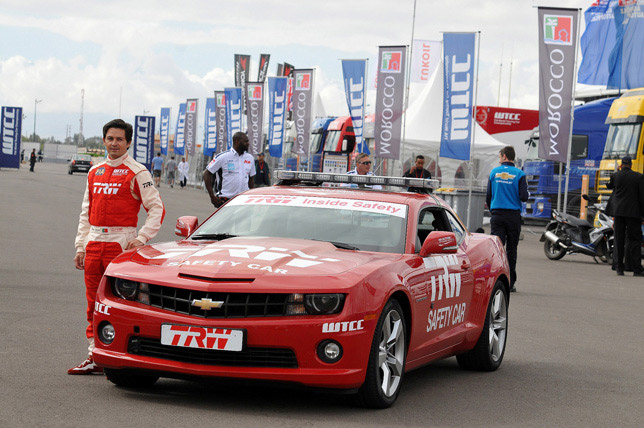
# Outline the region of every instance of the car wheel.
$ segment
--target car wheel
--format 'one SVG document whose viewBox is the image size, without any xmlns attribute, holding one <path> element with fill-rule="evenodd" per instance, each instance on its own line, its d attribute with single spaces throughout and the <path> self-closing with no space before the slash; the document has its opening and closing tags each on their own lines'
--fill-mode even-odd
<svg viewBox="0 0 644 428">
<path fill-rule="evenodd" d="M 159 376 L 135 374 L 127 371 L 104 368 L 104 372 L 108 380 L 120 387 L 139 388 L 148 387 L 152 385 L 158 380 Z"/>
<path fill-rule="evenodd" d="M 405 318 L 400 304 L 395 300 L 389 300 L 385 306 L 381 314 L 375 331 L 370 353 L 365 381 L 358 393 L 359 401 L 365 406 L 375 408 L 385 408 L 391 406 L 395 401 L 399 393 L 404 372 L 407 346 Z"/>
<path fill-rule="evenodd" d="M 502 282 L 497 281 L 493 290 L 491 298 L 487 309 L 486 318 L 482 332 L 474 348 L 471 350 L 457 356 L 458 365 L 463 368 L 472 370 L 493 371 L 499 367 L 502 361 L 504 354 L 507 336 L 508 304 L 507 292 Z"/>
</svg>

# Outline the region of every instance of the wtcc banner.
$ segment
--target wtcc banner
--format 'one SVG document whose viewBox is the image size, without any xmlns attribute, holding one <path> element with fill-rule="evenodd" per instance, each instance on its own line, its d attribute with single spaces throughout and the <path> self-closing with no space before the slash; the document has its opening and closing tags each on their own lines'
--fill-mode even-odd
<svg viewBox="0 0 644 428">
<path fill-rule="evenodd" d="M 144 165 L 149 170 L 151 170 L 152 159 L 154 155 L 155 117 L 153 116 L 135 116 L 133 151 L 133 159 Z"/>
<path fill-rule="evenodd" d="M 241 88 L 236 87 L 234 88 L 224 88 L 226 106 L 227 128 L 227 149 L 232 148 L 232 136 L 237 132 L 241 131 L 242 100 L 242 92 Z"/>
<path fill-rule="evenodd" d="M 442 126 L 440 148 L 440 156 L 460 160 L 470 160 L 470 150 L 472 141 L 473 97 L 475 77 L 475 63 L 476 33 L 444 33 L 444 71 L 444 90 Z"/>
<path fill-rule="evenodd" d="M 22 107 L 2 107 L 1 117 L 0 134 L 2 149 L 0 153 L 0 168 L 13 168 L 18 169 L 20 165 L 20 154 L 19 156 L 21 142 L 22 120 Z"/>
<path fill-rule="evenodd" d="M 287 77 L 268 77 L 268 102 L 269 112 L 268 125 L 269 123 L 268 134 L 269 152 L 271 157 L 282 158 L 282 146 L 284 138 L 284 124 L 286 109 Z"/>
<path fill-rule="evenodd" d="M 267 76 L 270 57 L 270 54 L 260 54 L 260 60 L 258 70 L 258 79 L 257 77 L 258 82 L 264 82 Z"/>
<path fill-rule="evenodd" d="M 216 135 L 216 128 L 217 130 L 216 121 L 215 98 L 206 98 L 205 116 L 205 120 L 204 124 L 205 128 L 204 147 L 204 155 L 207 157 L 211 157 L 216 151 L 217 146 Z"/>
<path fill-rule="evenodd" d="M 159 138 L 160 136 L 160 150 L 163 155 L 167 155 L 168 153 L 169 138 L 170 122 L 170 108 L 161 108 L 160 119 Z"/>
<path fill-rule="evenodd" d="M 249 139 L 249 149 L 251 155 L 256 155 L 263 152 L 263 126 L 264 84 L 259 82 L 246 82 L 246 96 L 248 101 L 247 108 L 247 135 Z"/>
<path fill-rule="evenodd" d="M 184 136 L 185 134 L 184 142 L 186 151 L 190 155 L 194 155 L 195 151 L 196 142 L 197 142 L 196 136 L 197 132 L 197 119 L 198 99 L 188 99 L 186 102 L 185 125 Z"/>
<path fill-rule="evenodd" d="M 369 153 L 368 146 L 364 143 L 363 134 L 365 99 L 365 82 L 366 76 L 367 60 L 342 60 L 343 77 L 346 97 L 356 139 L 356 149 L 361 153 Z"/>
<path fill-rule="evenodd" d="M 413 83 L 427 83 L 438 67 L 440 59 L 442 44 L 440 41 L 421 40 L 413 40 L 413 51 L 411 61 L 411 74 L 410 81 Z"/>
<path fill-rule="evenodd" d="M 617 4 L 613 4 L 613 13 L 615 18 L 616 36 L 616 41 L 609 58 L 609 69 L 610 73 L 607 85 L 608 88 L 628 89 L 637 88 L 644 86 L 644 74 L 641 69 L 644 62 L 644 51 L 642 47 L 644 43 L 644 0 L 620 0 Z"/>
<path fill-rule="evenodd" d="M 567 163 L 571 127 L 572 99 L 574 87 L 575 59 L 576 54 L 578 15 L 578 9 L 546 8 L 538 7 L 539 67 L 539 158 Z"/>
<path fill-rule="evenodd" d="M 182 102 L 179 107 L 177 122 L 175 129 L 174 144 L 174 148 L 173 150 L 176 155 L 184 155 L 184 138 L 185 122 L 186 104 Z"/>
<path fill-rule="evenodd" d="M 610 54 L 615 45 L 616 39 L 616 33 L 613 10 L 610 3 L 617 3 L 617 0 L 598 0 L 587 9 L 584 14 L 586 24 L 586 28 L 580 40 L 580 46 L 583 58 L 578 72 L 578 80 L 580 83 L 593 85 L 606 85 L 609 78 L 609 60 Z"/>
<path fill-rule="evenodd" d="M 377 66 L 378 80 L 376 99 L 375 119 L 374 128 L 376 157 L 391 159 L 398 159 L 400 155 L 403 104 L 404 96 L 406 61 L 406 46 L 396 46 L 390 47 L 380 46 Z"/>
<path fill-rule="evenodd" d="M 312 102 L 313 97 L 314 69 L 298 69 L 293 72 L 294 89 L 293 94 L 293 119 L 296 130 L 296 139 L 293 145 L 293 153 L 303 156 L 309 156 L 309 144 L 311 128 Z"/>
<path fill-rule="evenodd" d="M 216 132 L 216 153 L 218 154 L 227 150 L 228 141 L 227 132 L 227 123 L 226 110 L 225 95 L 224 91 L 215 91 L 215 110 Z"/>
</svg>

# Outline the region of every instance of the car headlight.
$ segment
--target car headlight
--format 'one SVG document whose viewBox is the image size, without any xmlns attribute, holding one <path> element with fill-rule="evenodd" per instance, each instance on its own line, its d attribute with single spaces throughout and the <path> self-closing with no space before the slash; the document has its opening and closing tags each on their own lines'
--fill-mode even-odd
<svg viewBox="0 0 644 428">
<path fill-rule="evenodd" d="M 288 302 L 287 315 L 325 315 L 338 313 L 342 311 L 345 296 L 342 294 L 333 293 L 335 294 L 292 294 L 289 298 Z"/>
<path fill-rule="evenodd" d="M 117 278 L 113 278 L 113 289 L 115 294 L 119 297 L 123 298 L 127 300 L 134 300 L 137 294 L 139 286 L 139 283 L 134 281 Z"/>
</svg>

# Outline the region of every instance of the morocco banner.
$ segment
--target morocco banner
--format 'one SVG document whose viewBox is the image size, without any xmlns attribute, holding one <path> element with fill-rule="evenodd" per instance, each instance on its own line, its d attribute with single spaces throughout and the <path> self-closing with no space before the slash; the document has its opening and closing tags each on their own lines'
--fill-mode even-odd
<svg viewBox="0 0 644 428">
<path fill-rule="evenodd" d="M 174 150 L 173 150 L 176 155 L 184 155 L 184 138 L 185 120 L 186 104 L 182 102 L 179 107 L 177 122 L 175 129 L 174 144 Z"/>
<path fill-rule="evenodd" d="M 342 64 L 345 93 L 355 135 L 356 143 L 356 149 L 361 153 L 369 153 L 368 148 L 363 139 L 365 96 L 365 82 L 366 76 L 367 60 L 342 60 Z"/>
<path fill-rule="evenodd" d="M 429 80 L 436 70 L 440 61 L 442 44 L 440 41 L 418 40 L 413 40 L 413 51 L 411 61 L 411 77 L 410 79 L 412 83 L 427 83 Z"/>
<path fill-rule="evenodd" d="M 406 59 L 406 46 L 394 46 L 390 47 L 380 46 L 379 51 L 377 70 L 378 76 L 378 84 L 377 88 L 374 131 L 375 139 L 375 156 L 380 158 L 393 159 L 399 159 L 401 142 L 402 120 L 405 81 Z"/>
<path fill-rule="evenodd" d="M 161 108 L 160 119 L 159 137 L 160 139 L 160 150 L 163 156 L 168 154 L 169 137 L 170 125 L 170 108 Z"/>
<path fill-rule="evenodd" d="M 260 54 L 260 60 L 258 68 L 258 82 L 264 82 L 267 76 L 270 57 L 270 54 Z"/>
<path fill-rule="evenodd" d="M 294 91 L 293 92 L 293 119 L 296 130 L 296 139 L 293 145 L 293 153 L 305 156 L 309 156 L 309 144 L 311 129 L 312 103 L 313 95 L 314 69 L 298 69 L 293 72 Z"/>
<path fill-rule="evenodd" d="M 196 136 L 197 132 L 197 117 L 198 99 L 188 99 L 186 103 L 185 124 L 184 139 L 185 143 L 185 147 L 188 155 L 194 155 L 195 151 L 196 142 L 197 142 Z"/>
<path fill-rule="evenodd" d="M 215 102 L 215 98 L 206 98 L 205 116 L 204 127 L 205 127 L 204 148 L 204 155 L 209 159 L 216 151 L 216 147 L 217 143 L 216 138 L 216 121 Z"/>
<path fill-rule="evenodd" d="M 224 88 L 226 108 L 227 128 L 227 149 L 232 148 L 232 138 L 235 133 L 241 131 L 242 100 L 242 92 L 241 88 L 236 87 L 234 88 Z"/>
<path fill-rule="evenodd" d="M 286 105 L 287 77 L 268 77 L 268 102 L 269 112 L 268 125 L 269 123 L 268 134 L 269 152 L 271 157 L 282 158 L 282 148 L 284 137 L 284 125 L 286 110 Z"/>
<path fill-rule="evenodd" d="M 246 82 L 246 93 L 248 102 L 247 107 L 247 135 L 249 139 L 249 150 L 251 155 L 256 155 L 264 151 L 263 142 L 263 134 L 264 90 L 264 84 L 259 82 Z"/>
<path fill-rule="evenodd" d="M 153 116 L 135 116 L 133 155 L 134 160 L 144 165 L 149 170 L 151 170 L 152 159 L 154 155 L 155 117 Z"/>
<path fill-rule="evenodd" d="M 443 71 L 444 75 L 443 114 L 439 156 L 461 160 L 470 160 L 472 140 L 473 118 L 473 95 L 475 82 L 476 48 L 476 33 L 444 33 L 444 56 Z"/>
<path fill-rule="evenodd" d="M 576 52 L 578 19 L 579 13 L 577 9 L 550 8 L 538 8 L 539 52 L 539 158 L 567 163 L 571 126 L 572 98 L 574 87 L 575 60 Z"/>
<path fill-rule="evenodd" d="M 20 165 L 20 153 L 22 122 L 22 107 L 2 107 L 0 127 L 0 135 L 2 143 L 2 149 L 0 153 L 0 168 L 14 168 L 18 169 Z"/>
<path fill-rule="evenodd" d="M 228 139 L 227 134 L 227 125 L 226 110 L 225 95 L 224 91 L 215 91 L 215 98 L 216 144 L 216 153 L 218 154 L 227 150 Z"/>
</svg>

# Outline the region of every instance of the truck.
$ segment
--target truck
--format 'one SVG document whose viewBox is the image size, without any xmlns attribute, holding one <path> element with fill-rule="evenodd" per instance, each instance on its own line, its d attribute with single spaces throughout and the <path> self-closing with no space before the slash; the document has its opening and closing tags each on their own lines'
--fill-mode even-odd
<svg viewBox="0 0 644 428">
<path fill-rule="evenodd" d="M 335 117 L 316 118 L 311 126 L 310 145 L 310 155 L 312 162 L 312 172 L 322 172 L 322 163 L 324 148 L 327 138 L 329 125 L 338 118 Z M 308 163 L 306 158 L 300 158 L 298 163 L 298 157 L 286 157 L 286 170 L 306 170 L 308 167 Z M 287 146 L 289 155 L 291 154 L 292 144 Z"/>
<path fill-rule="evenodd" d="M 616 98 L 612 97 L 592 101 L 575 107 L 572 132 L 571 155 L 568 192 L 568 204 L 566 212 L 578 216 L 580 211 L 582 176 L 589 175 L 589 192 L 591 196 L 596 196 L 596 173 L 600 168 L 609 129 L 606 118 Z M 530 194 L 529 200 L 522 205 L 522 215 L 524 219 L 549 221 L 552 215 L 552 209 L 557 207 L 558 194 L 560 189 L 562 204 L 564 199 L 566 164 L 538 158 L 538 128 L 535 128 L 532 137 L 525 142 L 528 146 L 526 160 L 523 165 Z M 561 187 L 559 190 L 559 182 L 561 178 Z"/>
</svg>

